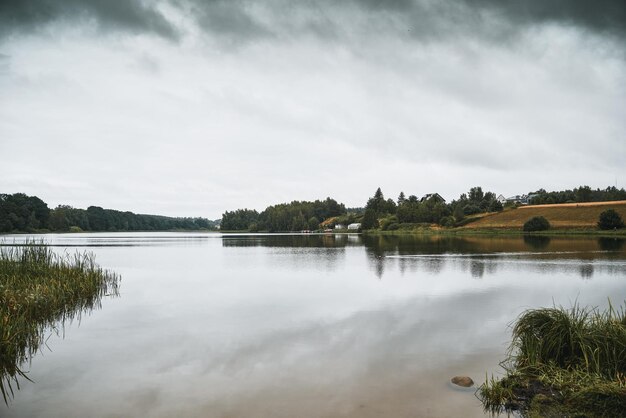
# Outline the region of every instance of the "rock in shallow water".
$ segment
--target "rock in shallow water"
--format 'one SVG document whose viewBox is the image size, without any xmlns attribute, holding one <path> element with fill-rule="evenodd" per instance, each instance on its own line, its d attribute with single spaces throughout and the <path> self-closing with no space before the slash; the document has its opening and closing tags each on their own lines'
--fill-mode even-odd
<svg viewBox="0 0 626 418">
<path fill-rule="evenodd" d="M 473 381 L 470 377 L 466 376 L 456 376 L 451 379 L 452 383 L 462 387 L 470 387 L 474 385 Z"/>
</svg>

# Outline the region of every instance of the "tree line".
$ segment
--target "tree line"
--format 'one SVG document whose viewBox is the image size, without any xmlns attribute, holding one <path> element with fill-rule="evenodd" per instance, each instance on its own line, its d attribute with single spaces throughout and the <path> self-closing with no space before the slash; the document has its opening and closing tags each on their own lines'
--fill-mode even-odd
<svg viewBox="0 0 626 418">
<path fill-rule="evenodd" d="M 96 206 L 91 206 L 86 209 L 80 209 L 65 205 L 61 205 L 54 209 L 49 209 L 48 205 L 36 196 L 28 196 L 22 193 L 14 194 L 0 194 L 0 232 L 30 232 L 45 230 L 60 232 L 75 231 L 147 231 L 215 229 L 215 222 L 199 217 L 170 217 L 155 215 L 136 214 L 131 212 L 106 209 Z"/>
<path fill-rule="evenodd" d="M 619 189 L 613 186 L 608 187 L 605 189 L 592 189 L 588 186 L 581 186 L 572 190 L 556 191 L 548 192 L 544 189 L 529 193 L 529 196 L 533 196 L 530 200 L 530 205 L 547 204 L 576 203 L 626 200 L 626 190 L 623 188 Z"/>
<path fill-rule="evenodd" d="M 419 198 L 415 195 L 406 196 L 402 191 L 395 201 L 385 197 L 380 188 L 367 201 L 365 207 L 348 209 L 342 204 L 333 199 L 309 201 L 293 201 L 269 206 L 260 213 L 251 209 L 240 209 L 224 212 L 221 221 L 221 229 L 227 231 L 257 231 L 280 232 L 316 230 L 337 224 L 360 222 L 363 229 L 395 230 L 407 225 L 424 224 L 437 224 L 447 227 L 459 226 L 468 221 L 466 217 L 477 214 L 504 210 L 502 204 L 491 191 L 485 192 L 477 185 L 448 204 L 437 192 Z M 29 232 L 42 230 L 57 231 L 138 231 L 215 229 L 220 222 L 198 217 L 172 217 L 137 214 L 94 206 L 83 209 L 62 205 L 50 210 L 46 203 L 36 196 L 28 196 L 22 193 L 0 194 L 0 232 Z M 604 189 L 592 189 L 587 185 L 569 190 L 547 192 L 544 188 L 530 194 L 530 204 L 540 204 L 626 200 L 626 190 L 611 186 Z"/>
<path fill-rule="evenodd" d="M 232 211 L 227 211 L 223 214 L 221 222 L 221 229 L 227 231 L 251 231 L 286 232 L 319 229 L 322 222 L 330 218 L 347 214 L 344 205 L 329 197 L 324 200 L 306 201 L 294 201 L 287 203 L 272 205 L 268 207 L 260 213 L 255 210 L 245 209 L 240 209 Z"/>
<path fill-rule="evenodd" d="M 481 187 L 474 187 L 466 194 L 461 194 L 459 198 L 448 203 L 437 193 L 428 194 L 419 199 L 416 195 L 407 196 L 401 191 L 396 201 L 384 198 L 383 193 L 379 187 L 373 196 L 369 198 L 366 204 L 362 222 L 362 229 L 372 229 L 379 228 L 383 230 L 392 230 L 400 228 L 404 224 L 438 224 L 444 226 L 455 226 L 468 215 L 487 212 L 494 212 L 503 210 L 503 206 L 497 199 L 495 194 L 491 192 L 484 193 Z"/>
<path fill-rule="evenodd" d="M 477 186 L 448 203 L 437 193 L 428 194 L 420 198 L 415 195 L 407 196 L 401 191 L 397 199 L 386 198 L 380 188 L 367 201 L 364 208 L 356 208 L 346 209 L 344 205 L 329 198 L 323 201 L 317 200 L 313 202 L 297 201 L 269 206 L 262 212 L 250 209 L 240 209 L 225 212 L 222 217 L 221 229 L 225 231 L 252 231 L 283 232 L 321 229 L 339 224 L 361 223 L 361 229 L 372 229 L 393 230 L 421 224 L 436 224 L 446 227 L 461 226 L 471 221 L 473 215 L 491 212 L 498 212 L 504 209 L 503 204 L 492 191 L 483 191 L 481 186 Z M 530 204 L 626 200 L 626 190 L 613 187 L 593 190 L 588 186 L 581 186 L 572 190 L 547 192 L 543 189 L 533 193 Z"/>
</svg>

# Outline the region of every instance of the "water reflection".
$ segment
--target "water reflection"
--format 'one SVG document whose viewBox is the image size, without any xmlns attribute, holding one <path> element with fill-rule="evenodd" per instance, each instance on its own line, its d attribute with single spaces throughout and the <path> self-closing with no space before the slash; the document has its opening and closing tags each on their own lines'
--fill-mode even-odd
<svg viewBox="0 0 626 418">
<path fill-rule="evenodd" d="M 478 278 L 482 278 L 485 273 L 485 264 L 483 261 L 479 260 L 472 260 L 470 263 L 470 269 L 472 277 Z"/>
<path fill-rule="evenodd" d="M 591 279 L 594 273 L 594 268 L 593 264 L 587 263 L 583 264 L 581 264 L 579 270 L 580 270 L 580 274 L 583 279 Z"/>
<path fill-rule="evenodd" d="M 52 355 L 35 356 L 31 369 L 37 385 L 27 385 L 17 396 L 13 405 L 0 413 L 9 418 L 87 416 L 101 418 L 114 416 L 269 417 L 413 417 L 418 416 L 486 418 L 473 392 L 454 391 L 447 385 L 451 376 L 465 373 L 481 384 L 486 374 L 497 373 L 511 335 L 508 326 L 524 309 L 578 302 L 599 307 L 610 297 L 615 302 L 626 299 L 624 245 L 589 238 L 553 238 L 539 243 L 521 237 L 308 235 L 157 234 L 85 236 L 85 243 L 102 244 L 94 249 L 103 266 L 124 275 L 124 297 L 105 302 L 105 309 L 68 333 L 68 339 L 50 339 Z M 74 236 L 46 235 L 56 245 L 83 245 Z"/>
<path fill-rule="evenodd" d="M 370 270 L 381 280 L 388 271 L 398 271 L 401 275 L 414 274 L 420 271 L 430 275 L 437 275 L 447 267 L 466 272 L 472 277 L 481 278 L 503 271 L 531 270 L 543 274 L 554 274 L 558 272 L 573 272 L 585 279 L 591 279 L 597 270 L 612 274 L 624 274 L 626 270 L 624 262 L 607 262 L 625 258 L 623 238 L 610 238 L 522 236 L 516 237 L 444 236 L 327 234 L 323 235 L 262 235 L 224 236 L 221 243 L 225 247 L 263 247 L 287 249 L 279 254 L 296 260 L 300 253 L 292 250 L 299 248 L 319 249 L 319 258 L 328 262 L 330 267 L 337 266 L 346 254 L 337 250 L 349 247 L 364 249 Z"/>
<path fill-rule="evenodd" d="M 600 237 L 598 240 L 598 244 L 600 248 L 604 251 L 616 252 L 620 252 L 624 246 L 624 242 L 626 242 L 626 239 L 619 238 L 615 238 Z"/>
<path fill-rule="evenodd" d="M 549 245 L 551 240 L 550 237 L 544 236 L 528 235 L 524 235 L 523 239 L 525 244 L 530 247 L 536 250 L 542 250 L 546 249 Z"/>
<path fill-rule="evenodd" d="M 225 247 L 263 247 L 286 248 L 341 248 L 349 246 L 360 246 L 361 243 L 359 235 L 339 234 L 256 234 L 252 235 L 222 235 L 222 245 Z"/>
</svg>

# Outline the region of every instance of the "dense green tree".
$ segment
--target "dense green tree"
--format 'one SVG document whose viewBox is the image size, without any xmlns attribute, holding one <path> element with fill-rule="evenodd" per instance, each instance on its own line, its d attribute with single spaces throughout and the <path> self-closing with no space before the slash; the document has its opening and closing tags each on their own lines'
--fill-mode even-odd
<svg viewBox="0 0 626 418">
<path fill-rule="evenodd" d="M 598 227 L 603 230 L 607 230 L 620 229 L 624 227 L 624 223 L 620 215 L 614 209 L 609 209 L 602 212 L 599 217 L 598 223 Z"/>
<path fill-rule="evenodd" d="M 489 212 L 499 212 L 503 210 L 503 206 L 501 202 L 496 199 L 493 199 L 487 208 Z"/>
<path fill-rule="evenodd" d="M 374 211 L 377 215 L 381 214 L 386 213 L 387 202 L 385 199 L 380 187 L 376 191 L 373 197 L 369 198 L 367 202 L 365 208 L 367 212 L 368 209 Z"/>
<path fill-rule="evenodd" d="M 397 207 L 396 215 L 398 223 L 439 223 L 443 217 L 450 215 L 451 210 L 437 194 L 433 194 L 429 199 L 420 202 L 416 197 L 412 195 L 402 204 Z"/>
<path fill-rule="evenodd" d="M 374 211 L 377 218 L 381 217 L 388 214 L 395 214 L 397 209 L 396 203 L 391 199 L 385 199 L 383 194 L 380 188 L 378 188 L 375 193 L 374 196 L 368 199 L 365 209 Z"/>
<path fill-rule="evenodd" d="M 248 230 L 252 224 L 257 224 L 259 219 L 259 214 L 256 210 L 244 209 L 238 209 L 232 212 L 227 211 L 223 214 L 220 229 L 227 231 L 235 231 Z"/>
<path fill-rule="evenodd" d="M 479 206 L 481 210 L 481 212 L 488 212 L 490 207 L 492 206 L 494 201 L 497 201 L 496 196 L 494 193 L 490 192 L 485 192 L 487 193 L 484 193 L 483 197 L 479 203 Z"/>
<path fill-rule="evenodd" d="M 469 192 L 469 199 L 472 203 L 479 206 L 484 197 L 484 194 L 481 187 L 477 186 L 478 187 L 472 187 Z"/>
<path fill-rule="evenodd" d="M 397 204 L 399 206 L 400 206 L 406 202 L 406 200 L 404 192 L 401 191 L 398 197 Z"/>
<path fill-rule="evenodd" d="M 102 207 L 94 206 L 89 206 L 87 209 L 87 214 L 89 222 L 93 231 L 107 231 L 109 228 L 109 220 L 112 220 L 112 216 L 110 217 L 106 216 L 104 209 Z"/>
<path fill-rule="evenodd" d="M 334 217 L 340 216 L 346 214 L 345 206 L 330 198 L 324 200 L 306 201 L 295 201 L 269 206 L 264 211 L 259 214 L 259 226 L 260 230 L 272 232 L 291 231 L 300 231 L 308 228 L 311 218 L 316 218 L 318 222 Z"/>
<path fill-rule="evenodd" d="M 524 232 L 531 232 L 548 230 L 551 227 L 549 221 L 545 217 L 541 216 L 535 216 L 524 223 L 523 228 Z"/>
<path fill-rule="evenodd" d="M 579 188 L 574 190 L 576 195 L 577 200 L 575 201 L 580 202 L 587 202 L 591 201 L 592 197 L 592 189 L 588 186 L 580 186 Z"/>
<path fill-rule="evenodd" d="M 308 226 L 305 218 L 301 211 L 297 216 L 293 217 L 292 220 L 290 230 L 293 231 L 299 231 L 306 230 Z"/>
<path fill-rule="evenodd" d="M 481 207 L 473 203 L 472 203 L 465 205 L 463 208 L 463 213 L 466 215 L 471 215 L 475 214 L 480 213 L 482 212 Z"/>
<path fill-rule="evenodd" d="M 366 209 L 364 214 L 361 227 L 365 230 L 369 229 L 373 229 L 378 227 L 378 222 L 377 215 L 374 209 L 369 208 L 367 209 Z"/>
<path fill-rule="evenodd" d="M 464 219 L 465 216 L 464 209 L 465 208 L 460 205 L 457 205 L 454 210 L 453 213 L 453 215 L 456 221 L 458 222 Z"/>
<path fill-rule="evenodd" d="M 398 206 L 396 214 L 397 218 L 400 223 L 418 223 L 418 212 L 420 204 L 419 202 L 413 202 L 408 200 L 403 204 Z"/>
<path fill-rule="evenodd" d="M 54 231 L 68 231 L 70 226 L 69 222 L 65 213 L 57 208 L 57 209 L 53 210 L 51 215 L 49 219 L 49 228 Z"/>
<path fill-rule="evenodd" d="M 30 231 L 48 228 L 48 223 L 50 214 L 50 210 L 45 202 L 35 196 L 28 196 L 22 193 L 14 194 L 0 194 L 0 232 L 21 231 Z"/>
</svg>

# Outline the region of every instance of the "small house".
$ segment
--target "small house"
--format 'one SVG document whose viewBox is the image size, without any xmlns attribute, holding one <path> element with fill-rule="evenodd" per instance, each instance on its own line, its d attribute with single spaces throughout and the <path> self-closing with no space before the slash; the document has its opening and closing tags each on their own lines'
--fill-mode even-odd
<svg viewBox="0 0 626 418">
<path fill-rule="evenodd" d="M 352 223 L 350 224 L 349 224 L 347 229 L 350 230 L 359 230 L 361 227 L 361 223 Z"/>
<path fill-rule="evenodd" d="M 525 205 L 529 203 L 529 196 L 524 194 L 525 195 L 517 195 L 510 197 L 506 199 L 506 202 L 515 203 Z"/>
<path fill-rule="evenodd" d="M 428 193 L 430 194 L 425 194 L 420 200 L 421 203 L 425 202 L 434 198 L 437 202 L 441 203 L 445 203 L 446 201 L 442 196 L 437 193 Z"/>
</svg>

